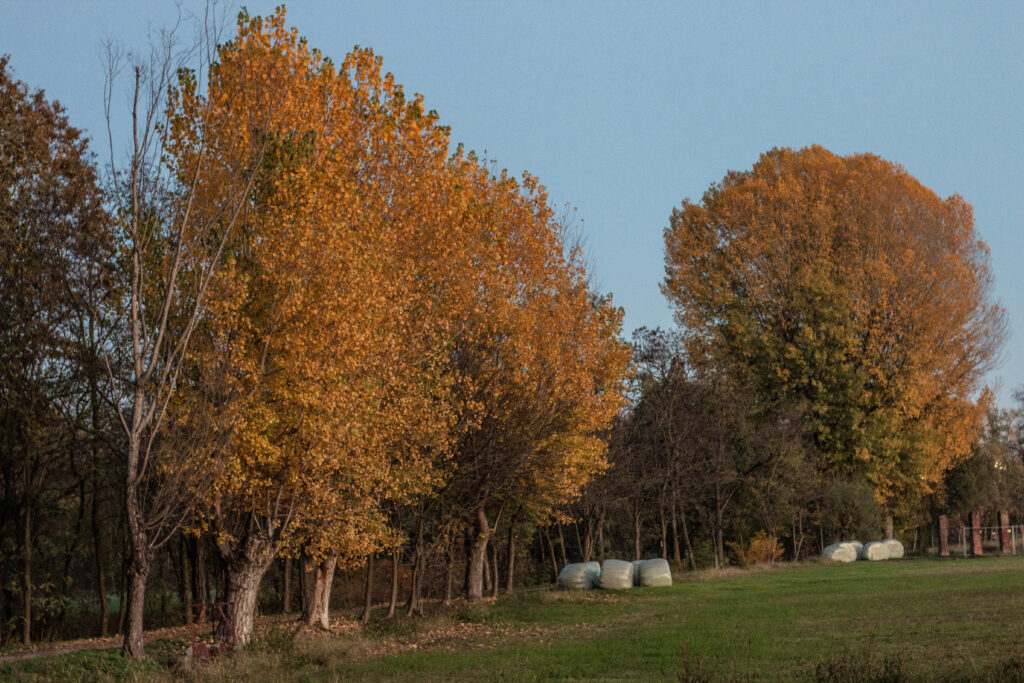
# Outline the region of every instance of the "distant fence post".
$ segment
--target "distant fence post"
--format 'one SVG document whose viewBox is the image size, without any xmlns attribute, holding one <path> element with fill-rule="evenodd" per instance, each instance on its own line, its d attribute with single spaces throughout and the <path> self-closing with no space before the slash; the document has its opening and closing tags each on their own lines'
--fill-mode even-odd
<svg viewBox="0 0 1024 683">
<path fill-rule="evenodd" d="M 981 514 L 978 510 L 970 512 L 971 540 L 971 555 L 977 557 L 983 555 L 982 541 Z"/>
<path fill-rule="evenodd" d="M 939 546 L 939 555 L 943 557 L 949 557 L 950 554 L 948 532 L 948 515 L 940 515 L 938 519 L 938 532 L 939 538 L 938 542 Z"/>
<path fill-rule="evenodd" d="M 1011 532 L 1009 522 L 1009 512 L 1001 511 L 998 515 L 999 537 L 999 548 L 1001 553 L 1006 553 L 1014 551 L 1011 544 Z"/>
</svg>

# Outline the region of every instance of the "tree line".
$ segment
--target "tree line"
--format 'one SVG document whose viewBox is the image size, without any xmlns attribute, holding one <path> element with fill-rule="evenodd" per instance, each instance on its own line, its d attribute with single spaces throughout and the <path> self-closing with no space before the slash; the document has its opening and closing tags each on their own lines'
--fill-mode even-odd
<svg viewBox="0 0 1024 683">
<path fill-rule="evenodd" d="M 336 64 L 306 43 L 279 10 L 269 17 L 240 16 L 231 40 L 182 50 L 166 35 L 145 56 L 110 49 L 106 97 L 110 156 L 102 172 L 59 106 L 15 79 L 6 57 L 0 63 L 0 424 L 4 434 L 0 467 L 0 642 L 118 632 L 130 656 L 144 657 L 143 628 L 190 618 L 188 603 L 230 602 L 239 644 L 249 642 L 258 612 L 300 610 L 306 623 L 327 625 L 332 594 L 362 603 L 364 620 L 378 603 L 416 615 L 426 600 L 480 599 L 553 578 L 569 560 L 663 555 L 691 568 L 813 554 L 834 537 L 861 534 L 895 514 L 900 529 L 919 529 L 934 511 L 1017 504 L 1022 484 L 1019 414 L 994 411 L 978 384 L 1003 339 L 1003 312 L 987 300 L 991 274 L 967 204 L 957 197 L 941 200 L 898 167 L 870 155 L 838 157 L 822 149 L 774 150 L 673 213 L 666 235 L 666 294 L 677 310 L 677 331 L 639 330 L 630 345 L 621 340 L 621 311 L 591 285 L 570 220 L 553 209 L 538 178 L 512 176 L 458 145 L 419 95 L 409 97 L 372 51 L 358 47 Z"/>
</svg>

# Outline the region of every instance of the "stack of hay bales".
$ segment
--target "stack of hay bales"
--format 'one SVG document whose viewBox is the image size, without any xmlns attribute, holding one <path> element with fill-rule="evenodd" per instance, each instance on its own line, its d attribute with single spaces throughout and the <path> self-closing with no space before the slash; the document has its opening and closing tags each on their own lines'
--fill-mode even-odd
<svg viewBox="0 0 1024 683">
<path fill-rule="evenodd" d="M 886 539 L 882 541 L 871 542 L 865 545 L 856 540 L 839 542 L 826 547 L 821 556 L 839 562 L 848 563 L 856 560 L 879 561 L 890 559 L 898 559 L 904 557 L 904 548 L 901 542 L 895 539 Z"/>
<path fill-rule="evenodd" d="M 559 574 L 557 583 L 565 589 L 585 590 L 599 587 L 610 590 L 621 590 L 635 586 L 660 587 L 672 585 L 671 569 L 667 560 L 662 558 L 635 561 L 607 560 L 602 564 L 597 562 L 573 563 L 566 565 Z"/>
</svg>

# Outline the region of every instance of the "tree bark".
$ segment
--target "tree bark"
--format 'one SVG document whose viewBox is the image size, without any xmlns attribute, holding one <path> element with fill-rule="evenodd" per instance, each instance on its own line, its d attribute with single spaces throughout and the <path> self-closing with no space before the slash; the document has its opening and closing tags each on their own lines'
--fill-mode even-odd
<svg viewBox="0 0 1024 683">
<path fill-rule="evenodd" d="M 682 560 L 679 539 L 677 512 L 677 507 L 674 499 L 671 508 L 671 528 L 673 548 L 673 557 L 676 562 L 681 564 Z"/>
<path fill-rule="evenodd" d="M 597 531 L 597 539 L 599 560 L 602 564 L 605 560 L 604 526 L 605 518 L 605 514 L 603 509 L 599 516 Z"/>
<path fill-rule="evenodd" d="M 286 614 L 291 611 L 291 594 L 292 590 L 291 583 L 291 576 L 292 558 L 286 556 L 284 559 L 283 586 L 282 612 Z"/>
<path fill-rule="evenodd" d="M 305 574 L 303 578 L 307 586 L 307 600 L 303 610 L 302 619 L 307 626 L 319 626 L 324 629 L 329 629 L 329 614 L 330 594 L 338 556 L 337 551 L 331 551 L 327 556 L 315 563 L 307 561 Z"/>
<path fill-rule="evenodd" d="M 633 506 L 634 547 L 634 560 L 641 560 L 641 520 L 639 498 L 635 498 Z"/>
<path fill-rule="evenodd" d="M 553 571 L 553 577 L 552 582 L 557 582 L 557 579 L 559 571 L 554 546 L 550 538 L 549 527 L 544 527 L 543 536 L 547 543 L 550 558 Z"/>
<path fill-rule="evenodd" d="M 566 549 L 566 545 L 562 526 L 561 522 L 557 525 L 558 533 L 559 546 L 561 557 L 563 567 L 569 564 Z"/>
<path fill-rule="evenodd" d="M 396 547 L 392 552 L 391 590 L 387 618 L 393 618 L 397 606 L 399 585 L 398 581 L 399 569 L 399 555 L 400 549 Z"/>
<path fill-rule="evenodd" d="M 506 575 L 506 594 L 511 595 L 514 589 L 515 546 L 514 524 L 515 520 L 514 518 L 509 526 L 507 542 L 507 552 L 508 554 Z"/>
<path fill-rule="evenodd" d="M 664 499 L 662 498 L 659 502 L 659 516 L 661 535 L 661 557 L 666 558 L 668 557 L 668 540 L 667 521 L 665 511 Z"/>
<path fill-rule="evenodd" d="M 475 533 L 473 537 L 470 550 L 467 598 L 472 602 L 480 602 L 483 598 L 483 584 L 487 545 L 490 533 L 490 529 L 485 510 L 482 505 L 477 508 L 475 515 Z"/>
<path fill-rule="evenodd" d="M 500 584 L 499 579 L 499 570 L 497 540 L 491 544 L 492 560 L 491 564 L 493 573 L 492 585 L 493 591 L 492 596 L 495 598 L 499 597 L 499 588 Z"/>
<path fill-rule="evenodd" d="M 32 579 L 31 574 L 32 556 L 31 533 L 31 505 L 26 501 L 23 518 L 23 623 L 22 642 L 26 645 L 31 644 L 31 634 L 32 612 L 31 606 L 32 598 Z"/>
<path fill-rule="evenodd" d="M 454 561 L 454 554 L 449 550 L 447 558 L 445 573 L 443 603 L 446 606 L 451 605 L 452 601 L 453 589 Z"/>
<path fill-rule="evenodd" d="M 364 603 L 363 610 L 360 617 L 361 622 L 366 623 L 370 620 L 372 608 L 373 581 L 374 556 L 372 552 L 367 558 L 366 565 L 366 579 L 364 597 Z"/>
<path fill-rule="evenodd" d="M 688 529 L 688 523 L 684 512 L 680 510 L 680 518 L 682 525 L 682 529 L 688 557 L 691 570 L 696 571 L 696 566 L 694 553 Z"/>
<path fill-rule="evenodd" d="M 93 495 L 91 517 L 91 527 L 93 538 L 94 556 L 96 571 L 96 587 L 100 610 L 99 637 L 106 637 L 108 628 L 109 616 L 109 609 L 106 592 L 105 570 L 104 555 L 99 520 L 98 492 L 94 478 L 93 487 Z"/>
<path fill-rule="evenodd" d="M 127 608 L 125 614 L 126 619 L 123 648 L 127 655 L 135 659 L 140 659 L 144 657 L 143 623 L 145 589 L 150 567 L 149 558 L 146 552 L 135 553 L 133 544 L 132 556 L 129 562 L 128 571 L 128 585 Z"/>
<path fill-rule="evenodd" d="M 234 621 L 233 643 L 242 648 L 250 642 L 254 627 L 257 610 L 257 593 L 262 578 L 274 559 L 272 540 L 261 534 L 251 533 L 228 559 L 227 584 L 227 600 L 230 604 Z"/>
</svg>

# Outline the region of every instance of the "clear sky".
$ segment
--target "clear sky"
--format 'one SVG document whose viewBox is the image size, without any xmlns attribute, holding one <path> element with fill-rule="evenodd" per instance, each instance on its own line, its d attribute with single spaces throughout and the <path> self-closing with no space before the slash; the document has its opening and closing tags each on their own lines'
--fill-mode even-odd
<svg viewBox="0 0 1024 683">
<path fill-rule="evenodd" d="M 291 2 L 288 20 L 316 47 L 338 62 L 355 44 L 372 47 L 409 92 L 421 92 L 453 132 L 453 139 L 483 153 L 514 173 L 527 169 L 548 186 L 553 204 L 575 206 L 587 240 L 596 283 L 625 309 L 625 328 L 672 325 L 671 311 L 657 288 L 663 274 L 662 232 L 672 208 L 687 197 L 696 199 L 728 170 L 748 169 L 770 147 L 820 144 L 837 153 L 872 152 L 898 163 L 941 196 L 958 193 L 974 206 L 977 228 L 992 250 L 996 298 L 1009 312 L 1011 331 L 1001 366 L 989 377 L 1006 406 L 1013 390 L 1024 385 L 1024 145 L 1024 2 L 724 2 L 344 2 Z M 172 2 L 0 0 L 0 52 L 9 53 L 17 77 L 61 100 L 74 124 L 96 137 L 103 135 L 101 46 L 105 37 L 142 45 L 148 28 L 172 24 L 178 12 Z M 251 13 L 269 14 L 276 2 L 249 2 Z M 202 4 L 185 2 L 183 12 L 201 10 Z"/>
</svg>

